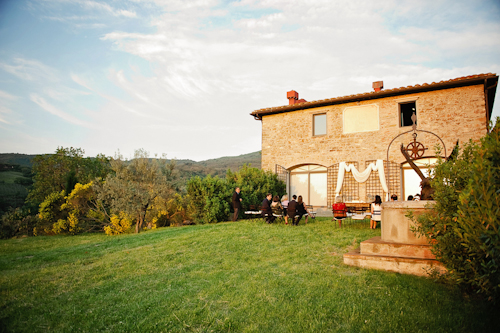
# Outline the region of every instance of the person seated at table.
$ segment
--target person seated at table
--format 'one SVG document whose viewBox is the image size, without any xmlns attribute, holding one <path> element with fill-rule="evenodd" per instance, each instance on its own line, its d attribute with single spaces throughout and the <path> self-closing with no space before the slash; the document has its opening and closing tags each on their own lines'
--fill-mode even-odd
<svg viewBox="0 0 500 333">
<path fill-rule="evenodd" d="M 271 202 L 272 198 L 272 194 L 268 193 L 264 199 L 262 203 L 262 217 L 265 218 L 267 224 L 268 223 L 269 224 L 274 222 L 275 218 L 272 213 Z"/>
<path fill-rule="evenodd" d="M 392 194 L 394 195 L 391 195 L 391 201 L 397 201 L 398 199 L 397 195 L 396 194 Z"/>
<path fill-rule="evenodd" d="M 336 197 L 335 202 L 332 206 L 333 215 L 335 220 L 338 220 L 339 224 L 339 227 L 341 227 L 342 220 L 346 218 L 347 216 L 347 208 L 345 203 L 341 202 L 341 198 L 340 200 L 339 197 Z"/>
<path fill-rule="evenodd" d="M 295 217 L 297 213 L 297 203 L 296 201 L 297 197 L 298 196 L 294 195 L 292 196 L 292 200 L 288 202 L 288 206 L 287 211 L 288 216 L 291 220 L 292 225 L 296 225 L 295 222 Z"/>
<path fill-rule="evenodd" d="M 413 195 L 409 195 L 407 199 L 407 201 L 413 201 L 414 199 Z"/>
<path fill-rule="evenodd" d="M 285 220 L 285 224 L 288 224 L 288 214 L 287 210 L 289 201 L 288 198 L 288 197 L 285 193 L 285 196 L 284 194 L 281 200 L 281 202 L 283 209 L 283 215 Z"/>
<path fill-rule="evenodd" d="M 298 218 L 295 224 L 296 225 L 298 225 L 303 215 L 304 216 L 305 214 L 305 221 L 306 225 L 308 221 L 308 217 L 310 214 L 307 210 L 307 209 L 306 205 L 301 195 L 298 196 L 297 205 L 297 214 Z"/>
<path fill-rule="evenodd" d="M 370 224 L 370 229 L 376 229 L 377 225 L 377 222 L 381 222 L 381 209 L 382 211 L 381 205 L 382 201 L 380 196 L 376 194 L 375 199 L 375 200 L 371 205 L 371 215 L 372 213 Z"/>
<path fill-rule="evenodd" d="M 283 207 L 281 203 L 278 195 L 275 195 L 271 204 L 271 207 L 273 215 L 283 215 Z"/>
</svg>

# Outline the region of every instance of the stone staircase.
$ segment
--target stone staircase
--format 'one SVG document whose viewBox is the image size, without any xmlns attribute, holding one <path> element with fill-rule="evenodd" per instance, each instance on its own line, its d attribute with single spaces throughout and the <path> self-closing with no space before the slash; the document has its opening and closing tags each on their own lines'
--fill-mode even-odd
<svg viewBox="0 0 500 333">
<path fill-rule="evenodd" d="M 369 268 L 422 276 L 427 276 L 431 269 L 436 269 L 441 272 L 445 270 L 441 263 L 437 261 L 431 252 L 429 245 L 424 245 L 406 244 L 383 241 L 379 235 L 360 243 L 360 248 L 348 253 L 344 254 L 344 263 L 350 265 L 365 268 Z"/>
</svg>

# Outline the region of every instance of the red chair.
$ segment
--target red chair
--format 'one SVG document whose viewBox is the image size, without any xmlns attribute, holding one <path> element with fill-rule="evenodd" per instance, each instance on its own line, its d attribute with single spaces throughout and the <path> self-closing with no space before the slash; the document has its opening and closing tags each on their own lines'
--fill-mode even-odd
<svg viewBox="0 0 500 333">
<path fill-rule="evenodd" d="M 340 228 L 343 219 L 347 218 L 347 208 L 345 203 L 339 202 L 341 203 L 336 203 L 332 204 L 333 218 L 332 220 L 334 220 L 338 221 L 339 225 Z"/>
</svg>

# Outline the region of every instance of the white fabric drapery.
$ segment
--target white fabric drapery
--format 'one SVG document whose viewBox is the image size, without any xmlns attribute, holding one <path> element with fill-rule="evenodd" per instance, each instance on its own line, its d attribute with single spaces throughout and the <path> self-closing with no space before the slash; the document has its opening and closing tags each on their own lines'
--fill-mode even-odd
<svg viewBox="0 0 500 333">
<path fill-rule="evenodd" d="M 363 172 L 359 172 L 353 164 L 348 165 L 344 162 L 339 163 L 339 170 L 337 180 L 337 184 L 335 193 L 335 196 L 338 196 L 342 188 L 345 172 L 351 172 L 357 182 L 363 183 L 368 179 L 372 171 L 378 171 L 379 175 L 380 182 L 385 193 L 388 193 L 388 189 L 385 176 L 383 160 L 377 160 L 375 164 L 371 163 Z"/>
</svg>

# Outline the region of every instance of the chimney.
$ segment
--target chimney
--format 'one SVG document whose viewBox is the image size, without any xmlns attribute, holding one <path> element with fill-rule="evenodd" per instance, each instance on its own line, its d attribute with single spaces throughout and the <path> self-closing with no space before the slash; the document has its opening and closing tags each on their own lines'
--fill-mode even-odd
<svg viewBox="0 0 500 333">
<path fill-rule="evenodd" d="M 372 87 L 374 88 L 375 92 L 378 92 L 382 90 L 383 88 L 383 81 L 375 81 L 377 82 L 373 82 Z"/>
<path fill-rule="evenodd" d="M 287 92 L 287 97 L 289 101 L 289 105 L 292 105 L 298 102 L 298 98 L 299 94 L 295 91 L 294 90 Z"/>
</svg>

